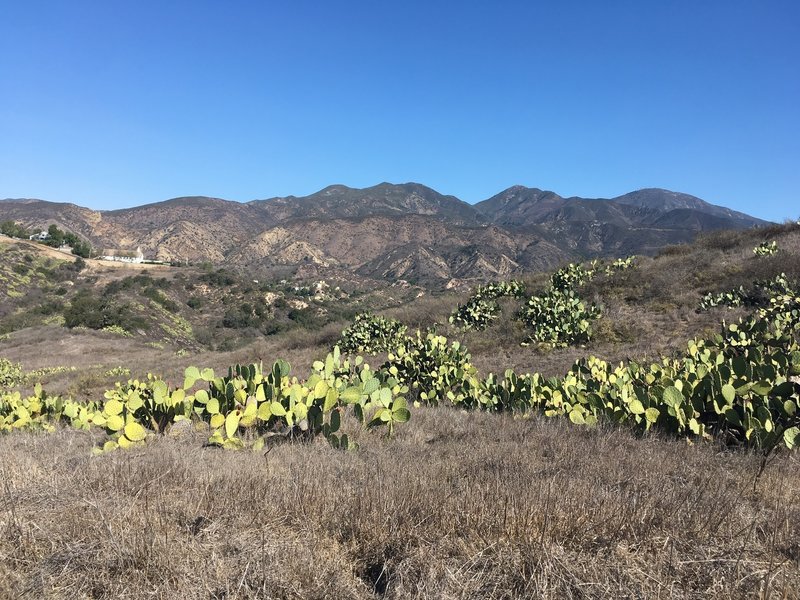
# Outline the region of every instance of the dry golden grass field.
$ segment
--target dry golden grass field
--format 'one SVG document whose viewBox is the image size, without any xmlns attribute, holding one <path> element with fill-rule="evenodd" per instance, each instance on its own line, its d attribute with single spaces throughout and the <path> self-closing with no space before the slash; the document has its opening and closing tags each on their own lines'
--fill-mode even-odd
<svg viewBox="0 0 800 600">
<path fill-rule="evenodd" d="M 134 451 L 91 457 L 92 435 L 80 431 L 0 437 L 0 475 L 3 481 L 0 520 L 0 596 L 7 598 L 610 598 L 796 598 L 800 592 L 800 462 L 795 454 L 779 453 L 763 469 L 760 455 L 709 444 L 692 445 L 656 437 L 636 438 L 627 431 L 601 428 L 589 430 L 536 418 L 527 420 L 442 409 L 422 409 L 391 441 L 363 433 L 359 452 L 337 453 L 325 443 L 277 446 L 265 454 L 202 448 L 203 435 L 164 438 Z"/>
</svg>

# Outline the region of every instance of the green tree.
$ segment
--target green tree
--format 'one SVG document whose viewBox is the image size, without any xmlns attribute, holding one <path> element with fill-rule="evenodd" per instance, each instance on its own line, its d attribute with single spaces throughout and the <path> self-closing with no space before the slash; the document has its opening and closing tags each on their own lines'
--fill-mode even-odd
<svg viewBox="0 0 800 600">
<path fill-rule="evenodd" d="M 72 247 L 72 254 L 76 255 L 82 258 L 89 258 L 92 253 L 92 246 L 87 242 L 82 241 L 76 237 L 76 241 L 70 244 Z"/>
<path fill-rule="evenodd" d="M 51 224 L 48 228 L 48 234 L 49 238 L 45 242 L 46 245 L 57 248 L 63 245 L 64 241 L 64 232 L 58 228 L 55 224 Z"/>
<path fill-rule="evenodd" d="M 0 233 L 1 233 L 10 237 L 19 238 L 27 238 L 31 235 L 28 230 L 11 220 L 0 222 Z"/>
</svg>

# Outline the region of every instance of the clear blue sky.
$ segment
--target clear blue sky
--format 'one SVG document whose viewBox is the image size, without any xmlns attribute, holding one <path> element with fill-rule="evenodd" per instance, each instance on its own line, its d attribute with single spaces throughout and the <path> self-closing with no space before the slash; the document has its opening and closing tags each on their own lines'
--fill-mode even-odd
<svg viewBox="0 0 800 600">
<path fill-rule="evenodd" d="M 800 216 L 800 4 L 796 0 L 726 1 L 443 2 L 229 1 L 0 1 L 0 197 L 35 197 L 105 209 L 146 203 L 183 195 L 208 195 L 243 201 L 289 194 L 304 195 L 336 182 L 359 188 L 381 182 L 419 182 L 474 203 L 517 183 L 568 195 L 612 197 L 641 187 L 666 187 L 773 220 Z"/>
</svg>

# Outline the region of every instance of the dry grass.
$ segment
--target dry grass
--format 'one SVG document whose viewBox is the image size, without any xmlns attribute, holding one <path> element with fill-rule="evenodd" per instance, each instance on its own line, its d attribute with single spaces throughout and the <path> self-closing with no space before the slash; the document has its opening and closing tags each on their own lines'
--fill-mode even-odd
<svg viewBox="0 0 800 600">
<path fill-rule="evenodd" d="M 800 592 L 800 473 L 795 455 L 777 455 L 757 481 L 760 457 L 711 445 L 690 446 L 653 437 L 638 440 L 624 430 L 589 430 L 540 419 L 524 420 L 443 409 L 420 409 L 392 441 L 361 433 L 362 450 L 343 454 L 323 444 L 279 446 L 265 456 L 202 448 L 200 436 L 157 440 L 142 449 L 90 458 L 92 435 L 69 430 L 50 435 L 18 434 L 0 437 L 0 596 L 6 598 L 590 598 L 797 598 Z"/>
</svg>

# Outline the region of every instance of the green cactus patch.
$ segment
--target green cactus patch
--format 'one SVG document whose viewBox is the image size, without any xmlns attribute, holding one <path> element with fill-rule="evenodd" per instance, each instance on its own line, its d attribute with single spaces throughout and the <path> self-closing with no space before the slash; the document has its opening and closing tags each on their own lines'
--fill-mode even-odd
<svg viewBox="0 0 800 600">
<path fill-rule="evenodd" d="M 374 353 L 392 351 L 402 344 L 405 338 L 406 326 L 393 319 L 372 315 L 367 312 L 356 315 L 352 324 L 342 332 L 338 345 L 341 351 L 349 354 L 362 353 Z"/>
</svg>

